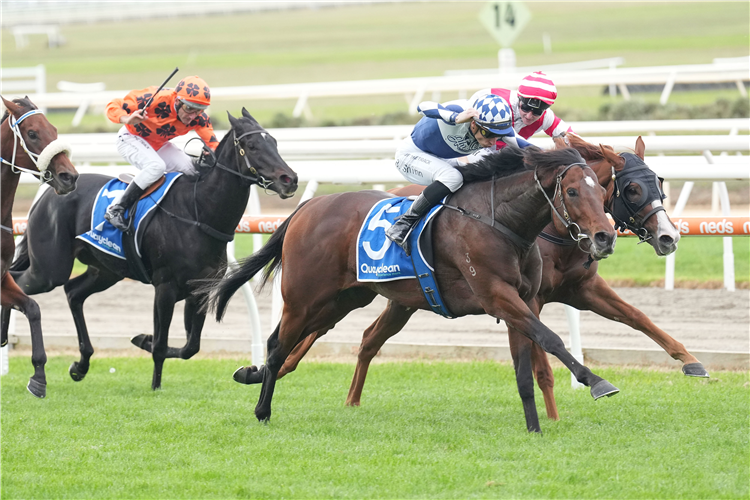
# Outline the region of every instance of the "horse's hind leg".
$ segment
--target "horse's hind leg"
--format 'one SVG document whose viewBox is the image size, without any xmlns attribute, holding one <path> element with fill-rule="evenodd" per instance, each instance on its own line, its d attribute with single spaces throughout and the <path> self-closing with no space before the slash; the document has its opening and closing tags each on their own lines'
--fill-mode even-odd
<svg viewBox="0 0 750 500">
<path fill-rule="evenodd" d="M 357 364 L 346 402 L 346 406 L 360 406 L 361 396 L 370 363 L 388 339 L 400 332 L 415 312 L 416 308 L 408 308 L 389 300 L 386 308 L 371 326 L 365 330 L 359 351 Z"/>
<path fill-rule="evenodd" d="M 74 381 L 81 381 L 86 375 L 90 367 L 90 359 L 94 352 L 90 339 L 83 310 L 84 301 L 91 295 L 106 290 L 122 279 L 105 269 L 89 265 L 87 271 L 65 283 L 64 287 L 70 310 L 72 314 L 78 338 L 80 357 L 79 361 L 74 361 L 69 368 L 69 374 Z"/>
<path fill-rule="evenodd" d="M 338 322 L 354 309 L 366 306 L 374 299 L 376 293 L 368 289 L 360 288 L 346 290 L 331 294 L 324 294 L 315 301 L 301 302 L 297 300 L 285 302 L 281 320 L 273 334 L 269 337 L 267 345 L 267 362 L 261 370 L 262 378 L 262 384 L 261 393 L 255 411 L 256 416 L 260 422 L 269 421 L 271 414 L 271 403 L 275 386 L 279 371 L 291 351 L 300 339 L 322 328 L 329 328 Z"/>
<path fill-rule="evenodd" d="M 331 328 L 325 328 L 319 330 L 314 333 L 303 338 L 293 349 L 285 361 L 280 370 L 277 378 L 279 379 L 292 372 L 296 369 L 301 359 L 305 356 L 316 340 L 325 335 Z"/>
<path fill-rule="evenodd" d="M 514 366 L 518 391 L 521 399 L 528 432 L 534 432 L 541 433 L 541 429 L 535 402 L 534 391 L 534 382 L 532 370 L 532 346 L 534 345 L 532 341 L 513 328 L 508 326 L 509 344 Z"/>
<path fill-rule="evenodd" d="M 0 293 L 2 297 L 2 306 L 8 308 L 12 306 L 16 308 L 26 316 L 29 322 L 32 347 L 31 361 L 35 371 L 34 375 L 30 378 L 27 388 L 32 395 L 43 399 L 46 395 L 46 377 L 44 369 L 47 359 L 43 341 L 40 310 L 38 304 L 32 299 L 22 292 L 9 273 L 5 274 L 0 285 Z"/>
<path fill-rule="evenodd" d="M 548 419 L 553 420 L 560 420 L 555 398 L 554 393 L 554 375 L 546 352 L 537 344 L 532 342 L 531 355 L 533 370 L 537 380 L 537 384 L 542 392 Z"/>
<path fill-rule="evenodd" d="M 181 348 L 167 347 L 165 353 L 165 358 L 174 358 L 189 359 L 199 352 L 202 331 L 205 321 L 205 314 L 200 312 L 200 307 L 196 299 L 189 295 L 185 300 L 184 313 L 184 321 L 186 333 L 186 344 Z M 132 344 L 148 352 L 152 352 L 153 348 L 153 335 L 149 334 L 139 334 L 131 339 Z"/>
</svg>

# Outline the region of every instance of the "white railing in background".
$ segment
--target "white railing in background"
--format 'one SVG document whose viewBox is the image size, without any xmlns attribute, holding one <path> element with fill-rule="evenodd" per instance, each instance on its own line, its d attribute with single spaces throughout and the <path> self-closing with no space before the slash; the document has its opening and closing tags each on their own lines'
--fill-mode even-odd
<svg viewBox="0 0 750 500">
<path fill-rule="evenodd" d="M 300 83 L 212 88 L 212 100 L 239 100 L 244 101 L 290 99 L 296 100 L 293 115 L 298 116 L 309 112 L 308 99 L 313 98 L 375 95 L 408 95 L 408 112 L 416 114 L 416 107 L 427 92 L 433 92 L 433 98 L 437 98 L 441 92 L 458 92 L 463 95 L 488 87 L 515 88 L 526 73 L 512 72 L 487 75 L 460 75 L 374 80 Z M 750 73 L 750 57 L 705 64 L 630 68 L 618 68 L 558 71 L 551 75 L 559 88 L 569 87 L 618 85 L 625 98 L 629 97 L 626 86 L 630 84 L 656 84 L 664 85 L 661 101 L 665 103 L 675 83 L 708 83 L 735 82 L 741 95 L 747 95 L 744 83 Z M 37 93 L 29 96 L 37 105 L 52 108 L 79 108 L 82 97 L 73 93 Z M 94 92 L 88 95 L 91 105 L 102 107 L 113 99 L 127 94 L 127 90 Z"/>
<path fill-rule="evenodd" d="M 46 70 L 44 64 L 40 64 L 32 67 L 5 68 L 0 68 L 0 92 L 7 100 L 14 96 L 21 97 L 32 92 L 35 95 L 46 93 Z M 36 103 L 39 108 L 46 113 L 46 108 L 41 104 Z"/>
</svg>

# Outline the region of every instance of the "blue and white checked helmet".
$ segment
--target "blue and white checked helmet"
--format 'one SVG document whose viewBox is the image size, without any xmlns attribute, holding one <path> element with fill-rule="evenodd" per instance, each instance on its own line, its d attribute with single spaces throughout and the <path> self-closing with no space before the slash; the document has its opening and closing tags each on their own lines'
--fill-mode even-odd
<svg viewBox="0 0 750 500">
<path fill-rule="evenodd" d="M 504 99 L 494 94 L 488 94 L 476 100 L 473 107 L 479 112 L 479 117 L 474 120 L 478 126 L 490 132 L 495 135 L 509 135 L 513 133 L 512 122 L 512 117 L 510 107 Z"/>
</svg>

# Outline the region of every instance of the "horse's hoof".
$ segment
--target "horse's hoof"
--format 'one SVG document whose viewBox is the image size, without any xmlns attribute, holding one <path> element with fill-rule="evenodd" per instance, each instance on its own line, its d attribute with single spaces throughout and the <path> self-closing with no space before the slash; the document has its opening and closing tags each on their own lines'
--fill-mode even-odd
<svg viewBox="0 0 750 500">
<path fill-rule="evenodd" d="M 236 370 L 233 374 L 233 380 L 241 384 L 250 385 L 254 384 L 261 383 L 263 378 L 262 373 L 255 365 L 248 367 L 241 367 Z"/>
<path fill-rule="evenodd" d="M 270 420 L 271 413 L 263 411 L 264 412 L 260 412 L 256 410 L 255 415 L 256 413 L 256 417 L 260 423 L 264 424 L 268 424 Z"/>
<path fill-rule="evenodd" d="M 83 380 L 87 372 L 80 370 L 77 362 L 73 362 L 69 368 L 69 373 L 72 379 L 77 382 Z"/>
<path fill-rule="evenodd" d="M 36 397 L 42 399 L 46 397 L 46 384 L 35 381 L 34 379 L 30 379 L 27 388 L 30 393 Z"/>
<path fill-rule="evenodd" d="M 131 339 L 131 343 L 136 346 L 140 348 L 149 351 L 151 350 L 144 346 L 151 340 L 149 335 L 141 334 L 136 336 Z"/>
<path fill-rule="evenodd" d="M 610 397 L 619 392 L 619 389 L 614 386 L 606 380 L 602 380 L 591 387 L 590 391 L 592 396 L 596 400 L 605 396 Z"/>
<path fill-rule="evenodd" d="M 684 375 L 692 377 L 709 378 L 709 373 L 705 369 L 701 362 L 697 362 L 683 365 L 682 370 Z"/>
</svg>

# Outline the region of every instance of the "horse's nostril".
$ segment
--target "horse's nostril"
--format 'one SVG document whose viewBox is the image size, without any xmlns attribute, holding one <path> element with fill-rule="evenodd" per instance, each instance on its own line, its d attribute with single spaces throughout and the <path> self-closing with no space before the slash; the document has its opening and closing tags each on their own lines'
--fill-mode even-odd
<svg viewBox="0 0 750 500">
<path fill-rule="evenodd" d="M 663 235 L 659 237 L 659 241 L 662 245 L 667 246 L 673 245 L 674 244 L 674 240 L 671 236 L 667 235 Z"/>
<path fill-rule="evenodd" d="M 602 231 L 596 233 L 594 237 L 595 241 L 596 241 L 597 245 L 602 246 L 610 245 L 614 239 L 606 232 Z"/>
</svg>

